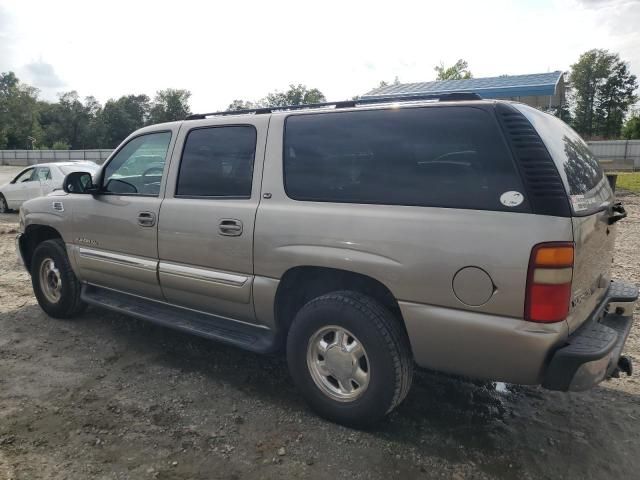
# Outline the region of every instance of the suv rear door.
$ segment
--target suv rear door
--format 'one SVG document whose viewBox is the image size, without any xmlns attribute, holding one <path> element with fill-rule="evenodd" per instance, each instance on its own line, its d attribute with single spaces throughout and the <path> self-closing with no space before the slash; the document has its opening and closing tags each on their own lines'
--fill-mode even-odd
<svg viewBox="0 0 640 480">
<path fill-rule="evenodd" d="M 167 166 L 167 152 L 171 152 L 180 124 L 174 124 L 161 131 L 149 131 L 138 134 L 124 143 L 109 160 L 100 173 L 100 192 L 93 195 L 72 195 L 64 199 L 65 207 L 70 203 L 73 217 L 73 242 L 76 246 L 77 258 L 81 280 L 96 285 L 156 299 L 162 298 L 157 276 L 158 251 L 157 246 L 157 220 L 164 188 Z M 154 162 L 140 162 L 140 157 L 154 156 Z"/>
<path fill-rule="evenodd" d="M 610 209 L 614 201 L 614 195 L 598 162 L 587 145 L 574 130 L 555 117 L 543 113 L 533 108 L 522 105 L 515 105 L 526 117 L 537 131 L 552 157 L 561 177 L 570 200 L 575 248 L 571 311 L 567 320 L 571 332 L 582 324 L 604 296 L 609 286 L 615 241 L 616 225 L 609 225 Z"/>
<path fill-rule="evenodd" d="M 260 186 L 269 115 L 259 115 L 252 118 L 243 118 L 237 123 L 229 124 L 229 118 L 218 118 L 185 122 L 180 133 L 170 172 L 167 193 L 160 212 L 158 239 L 159 255 L 159 277 L 164 297 L 172 304 L 248 322 L 255 322 L 255 315 L 251 297 L 253 281 L 253 242 L 255 217 L 260 198 Z"/>
</svg>

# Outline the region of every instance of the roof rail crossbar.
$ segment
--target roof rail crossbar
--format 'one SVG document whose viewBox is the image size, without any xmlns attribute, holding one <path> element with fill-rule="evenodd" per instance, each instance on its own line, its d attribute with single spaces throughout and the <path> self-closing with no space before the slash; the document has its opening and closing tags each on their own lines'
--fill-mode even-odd
<svg viewBox="0 0 640 480">
<path fill-rule="evenodd" d="M 243 109 L 187 115 L 186 120 L 204 119 L 211 116 L 221 116 L 251 114 L 264 114 L 282 111 L 289 111 L 329 107 L 337 109 L 342 108 L 352 108 L 358 105 L 374 104 L 381 103 L 389 103 L 405 101 L 435 100 L 442 101 L 452 101 L 481 100 L 482 98 L 478 94 L 470 92 L 459 92 L 433 95 L 406 95 L 375 97 L 362 99 L 308 104 L 266 107 L 251 109 Z"/>
</svg>

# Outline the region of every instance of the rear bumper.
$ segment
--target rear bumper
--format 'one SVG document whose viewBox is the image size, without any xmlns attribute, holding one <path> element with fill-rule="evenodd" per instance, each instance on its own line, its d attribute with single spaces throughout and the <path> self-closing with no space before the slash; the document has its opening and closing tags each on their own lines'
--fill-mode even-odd
<svg viewBox="0 0 640 480">
<path fill-rule="evenodd" d="M 543 381 L 546 363 L 550 352 L 565 344 L 568 334 L 566 322 L 543 324 L 478 312 L 405 302 L 399 302 L 400 307 L 410 341 L 415 362 L 421 367 L 467 377 L 512 383 L 537 385 Z"/>
<path fill-rule="evenodd" d="M 581 327 L 568 337 L 566 345 L 556 350 L 551 357 L 544 376 L 543 387 L 553 390 L 568 391 L 580 391 L 589 389 L 610 376 L 615 372 L 626 341 L 633 324 L 633 311 L 638 295 L 637 287 L 619 282 L 612 282 L 606 296 L 591 316 Z"/>
</svg>

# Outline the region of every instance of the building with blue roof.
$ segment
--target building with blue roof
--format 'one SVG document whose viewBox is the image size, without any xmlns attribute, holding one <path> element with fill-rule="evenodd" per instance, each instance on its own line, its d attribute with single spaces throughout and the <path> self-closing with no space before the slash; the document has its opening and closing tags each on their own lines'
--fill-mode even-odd
<svg viewBox="0 0 640 480">
<path fill-rule="evenodd" d="M 565 85 L 563 72 L 559 71 L 554 72 L 522 75 L 507 75 L 492 77 L 412 83 L 401 83 L 378 87 L 365 94 L 362 98 L 367 99 L 379 97 L 399 97 L 417 95 L 433 95 L 449 93 L 476 93 L 483 98 L 494 99 L 507 99 L 521 102 L 539 108 L 548 108 L 557 107 L 565 103 Z"/>
</svg>

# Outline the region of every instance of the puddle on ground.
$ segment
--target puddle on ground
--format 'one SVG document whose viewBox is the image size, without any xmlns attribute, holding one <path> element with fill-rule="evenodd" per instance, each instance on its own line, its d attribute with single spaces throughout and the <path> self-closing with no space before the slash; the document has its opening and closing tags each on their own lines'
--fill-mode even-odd
<svg viewBox="0 0 640 480">
<path fill-rule="evenodd" d="M 508 388 L 506 383 L 502 382 L 494 382 L 495 390 L 499 393 L 505 394 L 509 394 L 510 392 Z"/>
</svg>

